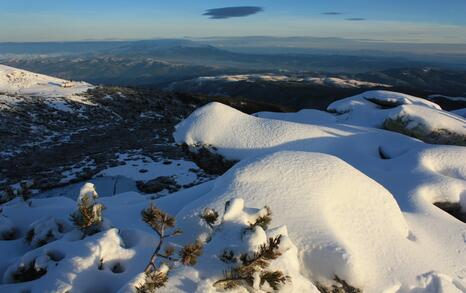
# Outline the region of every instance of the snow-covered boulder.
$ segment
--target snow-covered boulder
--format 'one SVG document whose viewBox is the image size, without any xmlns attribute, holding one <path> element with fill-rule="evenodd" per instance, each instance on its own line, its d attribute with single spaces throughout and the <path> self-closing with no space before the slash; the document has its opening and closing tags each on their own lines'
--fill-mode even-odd
<svg viewBox="0 0 466 293">
<path fill-rule="evenodd" d="M 343 123 L 364 126 L 383 128 L 393 131 L 399 132 L 422 140 L 429 143 L 461 145 L 466 145 L 466 120 L 458 116 L 442 110 L 437 104 L 427 100 L 404 94 L 386 91 L 369 91 L 358 95 L 337 101 L 329 105 L 327 110 L 337 114 L 337 121 Z"/>
<path fill-rule="evenodd" d="M 390 130 L 396 131 L 417 138 L 429 143 L 457 145 L 461 145 L 466 146 L 466 119 L 444 111 L 431 109 L 422 106 L 411 105 L 407 106 L 401 106 L 394 109 L 384 121 L 384 128 Z"/>
</svg>

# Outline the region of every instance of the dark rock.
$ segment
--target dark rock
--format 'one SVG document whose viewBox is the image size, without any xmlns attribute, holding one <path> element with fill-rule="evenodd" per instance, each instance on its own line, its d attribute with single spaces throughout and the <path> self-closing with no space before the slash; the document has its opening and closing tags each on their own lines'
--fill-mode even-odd
<svg viewBox="0 0 466 293">
<path fill-rule="evenodd" d="M 170 193 L 178 191 L 181 187 L 176 181 L 174 177 L 172 176 L 162 176 L 146 182 L 142 181 L 137 181 L 137 186 L 139 190 L 145 193 L 156 193 L 160 192 L 164 190 L 168 190 Z"/>
<path fill-rule="evenodd" d="M 203 170 L 207 173 L 213 175 L 221 175 L 233 166 L 238 161 L 228 160 L 222 156 L 216 153 L 215 152 L 215 148 L 208 146 L 189 146 L 185 144 L 182 147 L 184 151 L 188 154 L 189 158 L 199 166 Z"/>
</svg>

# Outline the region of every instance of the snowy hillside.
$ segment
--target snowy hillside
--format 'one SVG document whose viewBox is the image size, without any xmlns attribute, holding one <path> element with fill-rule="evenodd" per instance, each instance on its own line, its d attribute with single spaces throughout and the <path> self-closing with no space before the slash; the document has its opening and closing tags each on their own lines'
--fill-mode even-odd
<svg viewBox="0 0 466 293">
<path fill-rule="evenodd" d="M 2 292 L 150 292 L 149 287 L 157 292 L 368 292 L 373 293 L 466 292 L 466 151 L 465 142 L 466 119 L 445 111 L 434 103 L 415 97 L 387 91 L 371 91 L 333 103 L 326 112 L 308 109 L 293 113 L 260 112 L 250 115 L 215 101 L 197 109 L 176 126 L 173 137 L 194 159 L 213 164 L 236 162 L 226 173 L 207 182 L 172 193 L 166 191 L 144 194 L 134 191 L 117 193 L 97 188 L 98 199 L 94 185 L 81 183 L 82 189 L 63 189 L 62 194 L 38 194 L 30 198 L 21 191 L 18 196 L 2 205 L 0 217 L 0 268 Z M 114 166 L 103 171 L 99 175 L 147 179 L 151 176 L 184 173 L 178 179 L 193 182 L 192 163 L 183 161 L 167 166 L 145 158 L 132 160 L 127 166 Z M 134 164 L 145 172 L 134 172 Z"/>
<path fill-rule="evenodd" d="M 308 83 L 318 85 L 323 85 L 341 87 L 352 87 L 356 88 L 361 87 L 390 87 L 389 85 L 349 79 L 345 79 L 334 77 L 296 77 L 283 75 L 265 74 L 245 74 L 241 75 L 226 75 L 206 77 L 200 77 L 192 81 L 194 83 L 198 83 L 200 84 L 214 81 L 237 82 L 242 81 L 253 82 L 258 81 L 281 82 L 297 82 Z"/>
<path fill-rule="evenodd" d="M 375 88 L 379 87 L 386 88 L 392 87 L 389 85 L 365 81 L 335 77 L 311 77 L 307 76 L 303 77 L 273 74 L 240 74 L 237 75 L 204 76 L 189 80 L 171 83 L 167 89 L 173 91 L 187 91 L 198 90 L 206 88 L 211 88 L 212 91 L 221 87 L 223 83 L 238 83 L 242 82 L 255 83 L 261 82 L 274 83 L 298 83 L 302 85 L 317 86 L 341 88 Z"/>
<path fill-rule="evenodd" d="M 23 103 L 32 103 L 41 102 L 54 109 L 69 112 L 74 111 L 70 104 L 85 105 L 91 105 L 90 101 L 79 95 L 94 87 L 86 82 L 76 82 L 64 80 L 23 70 L 18 69 L 0 64 L 0 110 L 3 108 L 12 108 Z"/>
<path fill-rule="evenodd" d="M 65 97 L 70 96 L 84 92 L 93 86 L 84 82 L 74 82 L 48 76 L 34 73 L 18 69 L 0 64 L 0 92 L 8 94 L 15 94 L 29 96 L 54 97 Z"/>
</svg>

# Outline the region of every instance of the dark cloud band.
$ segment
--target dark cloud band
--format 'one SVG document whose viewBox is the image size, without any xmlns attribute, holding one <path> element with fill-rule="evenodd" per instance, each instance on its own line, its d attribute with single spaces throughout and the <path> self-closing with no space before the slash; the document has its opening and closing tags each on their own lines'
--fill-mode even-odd
<svg viewBox="0 0 466 293">
<path fill-rule="evenodd" d="M 239 6 L 237 7 L 229 7 L 210 9 L 206 10 L 203 14 L 203 15 L 207 16 L 211 19 L 224 19 L 234 17 L 244 17 L 258 13 L 264 10 L 262 7 L 252 6 Z"/>
<path fill-rule="evenodd" d="M 346 18 L 347 21 L 363 21 L 367 19 L 364 18 Z"/>
<path fill-rule="evenodd" d="M 321 14 L 326 15 L 340 15 L 344 13 L 340 12 L 330 11 L 328 12 L 324 12 Z"/>
</svg>

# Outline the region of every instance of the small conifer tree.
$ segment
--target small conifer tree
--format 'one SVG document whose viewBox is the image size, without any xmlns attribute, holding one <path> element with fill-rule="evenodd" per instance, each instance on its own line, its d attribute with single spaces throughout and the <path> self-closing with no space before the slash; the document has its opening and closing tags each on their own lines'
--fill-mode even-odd
<svg viewBox="0 0 466 293">
<path fill-rule="evenodd" d="M 224 271 L 224 277 L 213 284 L 216 287 L 224 290 L 233 289 L 241 286 L 249 288 L 263 287 L 266 284 L 274 290 L 279 290 L 281 286 L 291 281 L 290 277 L 279 270 L 272 271 L 268 269 L 271 262 L 281 256 L 280 245 L 282 239 L 282 235 L 269 238 L 267 242 L 261 245 L 253 254 L 245 253 L 237 255 L 231 250 L 225 250 L 219 258 L 226 263 L 237 263 L 237 265 L 228 270 Z M 260 210 L 257 217 L 244 231 L 249 231 L 253 230 L 257 227 L 266 230 L 272 221 L 271 217 L 272 213 L 270 208 L 266 206 Z"/>
<path fill-rule="evenodd" d="M 25 202 L 29 200 L 31 197 L 32 193 L 27 182 L 21 182 L 20 185 L 20 189 L 19 193 L 21 197 Z"/>
<path fill-rule="evenodd" d="M 279 270 L 273 271 L 268 270 L 271 261 L 282 255 L 279 249 L 281 238 L 281 234 L 276 237 L 272 237 L 268 239 L 268 242 L 260 246 L 257 252 L 255 252 L 251 257 L 248 253 L 243 254 L 239 257 L 240 261 L 239 265 L 224 272 L 224 278 L 214 283 L 214 286 L 224 289 L 232 289 L 242 286 L 253 287 L 257 279 L 261 287 L 266 283 L 274 290 L 278 290 L 280 286 L 290 281 L 292 279 Z"/>
<path fill-rule="evenodd" d="M 250 229 L 252 229 L 258 226 L 262 227 L 265 230 L 267 230 L 272 220 L 271 215 L 272 217 L 272 214 L 271 209 L 267 206 L 264 207 L 264 208 L 260 210 L 260 214 L 257 218 L 253 223 L 249 223 L 250 225 Z"/>
<path fill-rule="evenodd" d="M 77 228 L 81 230 L 84 235 L 91 235 L 96 233 L 101 230 L 101 225 L 103 221 L 102 212 L 104 210 L 104 206 L 96 201 L 98 199 L 98 195 L 92 183 L 86 183 L 81 189 L 77 204 L 78 204 L 78 208 L 75 212 L 70 215 L 71 220 Z"/>
<path fill-rule="evenodd" d="M 206 208 L 200 216 L 201 220 L 202 218 L 210 228 L 213 228 L 219 217 L 219 215 L 217 211 L 213 209 L 209 208 Z"/>
<path fill-rule="evenodd" d="M 173 257 L 175 250 L 174 246 L 168 246 L 164 248 L 165 240 L 181 234 L 181 230 L 176 228 L 175 218 L 162 211 L 151 203 L 148 207 L 141 212 L 142 219 L 154 230 L 159 237 L 156 247 L 144 271 L 144 282 L 136 287 L 137 293 L 152 293 L 165 286 L 168 280 L 168 273 L 170 268 L 167 263 L 173 264 L 180 263 L 184 265 L 195 265 L 198 257 L 202 254 L 202 245 L 199 241 L 193 244 L 188 244 L 183 247 L 179 253 L 179 258 Z M 163 259 L 162 264 L 158 265 L 158 259 Z"/>
</svg>

